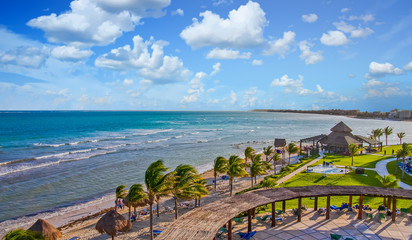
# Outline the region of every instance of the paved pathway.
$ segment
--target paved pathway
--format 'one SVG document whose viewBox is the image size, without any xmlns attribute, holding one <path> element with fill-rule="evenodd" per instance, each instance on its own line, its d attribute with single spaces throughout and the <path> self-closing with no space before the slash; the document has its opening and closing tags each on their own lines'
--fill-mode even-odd
<svg viewBox="0 0 412 240">
<path fill-rule="evenodd" d="M 389 175 L 389 173 L 386 166 L 389 162 L 396 160 L 396 158 L 392 158 L 388 159 L 380 161 L 376 164 L 375 171 L 382 177 L 386 176 L 384 175 Z M 409 185 L 400 181 L 398 183 L 401 188 L 406 189 L 412 190 L 412 186 Z"/>
</svg>

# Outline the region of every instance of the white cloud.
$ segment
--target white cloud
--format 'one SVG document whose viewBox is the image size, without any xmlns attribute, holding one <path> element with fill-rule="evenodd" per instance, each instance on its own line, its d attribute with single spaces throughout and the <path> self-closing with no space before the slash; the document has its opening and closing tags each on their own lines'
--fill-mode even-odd
<svg viewBox="0 0 412 240">
<path fill-rule="evenodd" d="M 350 37 L 355 38 L 365 38 L 369 35 L 375 32 L 371 29 L 367 27 L 365 28 L 358 27 L 358 28 L 352 31 Z"/>
<path fill-rule="evenodd" d="M 133 97 L 138 97 L 142 95 L 148 88 L 152 86 L 153 82 L 150 80 L 144 79 L 139 82 L 140 88 L 138 89 L 130 89 L 126 91 L 126 93 Z M 133 82 L 130 83 L 133 84 Z M 133 81 L 132 79 L 131 81 Z"/>
<path fill-rule="evenodd" d="M 183 66 L 183 62 L 178 58 L 173 56 L 165 56 L 163 52 L 163 47 L 167 45 L 168 43 L 164 41 L 155 41 L 152 39 L 149 41 L 145 41 L 138 35 L 133 38 L 134 45 L 132 50 L 129 44 L 110 51 L 111 52 L 100 56 L 95 60 L 95 65 L 99 67 L 115 70 L 132 70 L 137 69 L 139 75 L 156 83 L 167 83 L 185 80 L 188 76 L 190 72 Z M 149 53 L 149 45 L 152 50 L 152 54 Z"/>
<path fill-rule="evenodd" d="M 348 20 L 352 21 L 355 20 L 360 20 L 366 22 L 373 21 L 375 19 L 373 14 L 365 14 L 367 15 L 353 16 L 353 15 L 348 18 Z"/>
<path fill-rule="evenodd" d="M 334 22 L 333 25 L 339 30 L 346 33 L 349 33 L 356 29 L 353 25 L 349 24 L 344 21 L 339 21 L 341 22 Z"/>
<path fill-rule="evenodd" d="M 233 3 L 233 0 L 213 0 L 213 4 L 214 6 L 218 6 L 224 4 L 229 4 Z"/>
<path fill-rule="evenodd" d="M 206 58 L 209 59 L 213 58 L 214 59 L 248 59 L 251 57 L 251 53 L 249 52 L 239 53 L 241 52 L 237 50 L 227 49 L 228 48 L 222 49 L 218 48 L 214 48 L 207 54 Z"/>
<path fill-rule="evenodd" d="M 316 91 L 305 89 L 303 83 L 303 76 L 299 74 L 299 79 L 294 80 L 294 79 L 289 78 L 288 75 L 284 74 L 280 79 L 278 78 L 273 80 L 271 84 L 272 87 L 283 87 L 285 92 L 288 93 L 295 93 L 299 95 L 320 94 L 325 93 L 322 87 L 318 84 L 316 86 L 317 90 Z"/>
<path fill-rule="evenodd" d="M 309 49 L 313 45 L 305 40 L 299 43 L 299 47 L 302 52 L 300 56 L 300 58 L 304 60 L 306 64 L 314 64 L 322 60 L 323 60 L 322 52 L 321 51 L 313 52 Z"/>
<path fill-rule="evenodd" d="M 312 13 L 311 14 L 303 15 L 302 16 L 302 20 L 305 22 L 312 23 L 317 21 L 318 17 L 316 14 Z"/>
<path fill-rule="evenodd" d="M 178 9 L 174 11 L 171 12 L 173 13 L 171 13 L 173 17 L 175 15 L 184 16 L 184 11 L 183 10 L 179 8 L 180 9 Z"/>
<path fill-rule="evenodd" d="M 373 76 L 383 76 L 387 74 L 391 74 L 398 75 L 403 74 L 403 71 L 399 68 L 395 68 L 394 65 L 391 64 L 387 62 L 385 63 L 378 63 L 373 61 L 373 62 L 370 63 L 369 68 L 369 74 Z"/>
<path fill-rule="evenodd" d="M 251 47 L 259 45 L 264 42 L 263 33 L 263 29 L 267 23 L 265 16 L 265 12 L 261 9 L 259 3 L 249 1 L 246 5 L 242 5 L 236 10 L 230 11 L 228 18 L 224 19 L 220 18 L 220 16 L 210 11 L 206 11 L 199 14 L 204 19 L 200 22 L 194 17 L 192 25 L 188 26 L 180 33 L 180 37 L 185 40 L 185 42 L 193 48 L 198 48 L 206 46 L 215 46 L 223 48 L 229 47 L 233 48 L 238 47 L 242 48 L 247 47 Z"/>
<path fill-rule="evenodd" d="M 322 36 L 320 40 L 322 44 L 329 46 L 339 46 L 344 45 L 350 42 L 347 38 L 345 34 L 340 31 L 328 31 L 328 33 L 323 33 Z"/>
<path fill-rule="evenodd" d="M 131 79 L 125 79 L 123 82 L 124 85 L 129 86 L 133 85 L 134 81 Z"/>
<path fill-rule="evenodd" d="M 404 69 L 410 71 L 412 71 L 412 61 L 410 62 L 404 66 Z"/>
<path fill-rule="evenodd" d="M 71 61 L 78 61 L 82 59 L 87 58 L 93 54 L 94 53 L 90 50 L 81 50 L 73 46 L 60 46 L 54 48 L 51 53 L 51 56 L 58 59 L 62 60 Z"/>
<path fill-rule="evenodd" d="M 1 64 L 21 66 L 31 68 L 39 68 L 42 66 L 49 54 L 49 49 L 45 47 L 40 48 L 31 46 L 21 46 L 23 47 L 18 47 L 4 52 L 0 52 L 0 62 Z"/>
<path fill-rule="evenodd" d="M 368 88 L 371 87 L 379 86 L 384 85 L 384 82 L 379 81 L 375 79 L 370 79 L 366 84 L 362 84 L 363 86 Z"/>
<path fill-rule="evenodd" d="M 214 70 L 210 73 L 210 76 L 213 76 L 220 71 L 221 64 L 222 63 L 218 62 L 212 66 Z"/>
<path fill-rule="evenodd" d="M 257 87 L 251 87 L 250 89 L 245 91 L 244 94 L 242 108 L 251 107 L 255 106 L 257 99 L 256 95 L 258 91 Z"/>
<path fill-rule="evenodd" d="M 341 13 L 345 13 L 351 10 L 348 8 L 342 8 L 341 11 Z"/>
<path fill-rule="evenodd" d="M 139 0 L 124 0 L 120 1 L 110 0 L 77 0 L 70 3 L 71 10 L 58 15 L 54 13 L 38 17 L 30 20 L 27 25 L 44 31 L 48 41 L 56 43 L 64 43 L 79 46 L 106 45 L 113 42 L 125 32 L 132 31 L 139 22 L 142 17 L 151 16 L 157 17 L 162 15 L 162 9 L 170 4 L 170 0 L 143 1 Z"/>
<path fill-rule="evenodd" d="M 216 92 L 216 89 L 215 88 L 211 88 L 206 91 L 207 93 L 211 93 Z"/>
<path fill-rule="evenodd" d="M 231 104 L 235 104 L 237 101 L 237 94 L 232 90 L 230 94 L 230 100 L 231 98 L 230 102 Z"/>
<path fill-rule="evenodd" d="M 207 104 L 218 104 L 219 103 L 219 99 L 209 99 L 207 102 Z"/>
<path fill-rule="evenodd" d="M 263 62 L 264 61 L 255 59 L 252 61 L 252 65 L 259 66 L 263 64 Z"/>
<path fill-rule="evenodd" d="M 183 98 L 181 101 L 182 104 L 189 103 L 197 102 L 202 92 L 203 94 L 204 90 L 204 86 L 202 82 L 202 81 L 207 75 L 206 73 L 202 72 L 198 72 L 194 75 L 196 76 L 191 80 L 189 84 L 190 84 L 191 88 L 187 90 L 187 93 L 190 95 L 183 96 Z"/>
<path fill-rule="evenodd" d="M 363 96 L 366 98 L 372 98 L 376 97 L 380 98 L 384 97 L 386 98 L 395 96 L 408 95 L 408 91 L 404 91 L 400 89 L 400 88 L 396 86 L 397 84 L 383 82 L 375 79 L 371 79 L 366 83 L 362 84 L 362 90 L 363 88 L 366 92 L 367 93 Z"/>
<path fill-rule="evenodd" d="M 296 35 L 293 31 L 283 32 L 283 38 L 278 39 L 274 41 L 270 41 L 268 42 L 269 48 L 262 53 L 265 55 L 270 55 L 277 54 L 284 58 L 285 53 L 290 50 L 292 44 L 293 44 Z"/>
<path fill-rule="evenodd" d="M 349 76 L 347 77 L 351 78 L 355 78 L 356 76 L 353 74 L 351 73 L 347 75 Z"/>
</svg>

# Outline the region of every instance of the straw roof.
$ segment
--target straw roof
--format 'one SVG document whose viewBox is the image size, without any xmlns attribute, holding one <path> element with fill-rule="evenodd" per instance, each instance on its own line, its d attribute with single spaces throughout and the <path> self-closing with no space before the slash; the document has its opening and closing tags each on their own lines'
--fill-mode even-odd
<svg viewBox="0 0 412 240">
<path fill-rule="evenodd" d="M 117 232 L 124 232 L 130 229 L 129 222 L 120 214 L 116 211 L 115 210 L 111 210 L 105 214 L 97 223 L 95 229 L 101 233 L 106 233 L 111 236 L 116 236 Z"/>
<path fill-rule="evenodd" d="M 280 139 L 276 138 L 274 142 L 274 146 L 277 147 L 282 147 L 286 146 L 286 140 L 284 139 Z"/>
<path fill-rule="evenodd" d="M 44 236 L 47 240 L 55 240 L 62 236 L 62 233 L 49 223 L 46 221 L 42 219 L 38 219 L 28 230 L 36 232 L 38 232 Z"/>
<path fill-rule="evenodd" d="M 333 132 L 345 132 L 349 133 L 352 132 L 352 129 L 347 126 L 342 120 L 341 122 L 340 122 L 332 128 L 330 130 Z"/>
<path fill-rule="evenodd" d="M 218 200 L 193 210 L 183 215 L 174 222 L 155 239 L 183 239 L 187 240 L 204 239 L 213 239 L 220 227 L 239 214 L 253 208 L 273 202 L 294 199 L 300 197 L 314 197 L 346 195 L 388 196 L 408 199 L 412 199 L 412 190 L 374 187 L 370 186 L 307 186 L 303 187 L 275 188 L 254 191 Z"/>
<path fill-rule="evenodd" d="M 365 137 L 360 135 L 355 135 L 355 137 L 366 143 L 374 145 L 375 144 L 380 144 L 381 142 L 377 140 L 370 138 Z"/>
</svg>

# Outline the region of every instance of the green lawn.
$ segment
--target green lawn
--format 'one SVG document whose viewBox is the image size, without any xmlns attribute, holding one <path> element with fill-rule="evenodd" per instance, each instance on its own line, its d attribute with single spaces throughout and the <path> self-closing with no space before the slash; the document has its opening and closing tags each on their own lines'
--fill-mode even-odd
<svg viewBox="0 0 412 240">
<path fill-rule="evenodd" d="M 384 154 L 384 150 L 386 150 L 386 155 L 390 155 L 392 154 L 392 150 L 393 148 L 395 155 L 396 153 L 396 151 L 400 149 L 401 149 L 402 145 L 391 145 L 387 146 L 384 146 L 382 151 L 381 152 L 377 152 L 377 154 L 382 154 L 382 155 Z"/>
<path fill-rule="evenodd" d="M 402 174 L 402 172 L 398 167 L 397 173 L 395 174 L 397 166 L 396 161 L 396 160 L 392 161 L 387 164 L 387 169 L 389 173 L 395 175 L 397 179 L 400 179 L 400 181 L 409 185 L 412 185 L 412 176 L 409 175 L 405 173 L 404 178 L 405 179 L 401 179 Z"/>
<path fill-rule="evenodd" d="M 370 168 L 374 168 L 376 167 L 376 163 L 380 161 L 391 157 L 389 156 L 381 156 L 366 154 L 363 154 L 359 155 L 355 155 L 354 158 L 354 162 L 353 166 L 359 167 Z M 318 165 L 323 163 L 323 160 L 329 162 L 333 161 L 333 164 L 336 165 L 351 166 L 352 159 L 351 156 L 346 156 L 338 154 L 325 154 L 325 158 L 319 161 L 315 164 L 313 165 Z"/>
</svg>

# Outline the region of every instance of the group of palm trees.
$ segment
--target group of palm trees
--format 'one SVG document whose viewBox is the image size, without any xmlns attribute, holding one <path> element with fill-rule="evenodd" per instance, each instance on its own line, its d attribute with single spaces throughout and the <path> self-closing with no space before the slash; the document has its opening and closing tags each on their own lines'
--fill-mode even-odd
<svg viewBox="0 0 412 240">
<path fill-rule="evenodd" d="M 151 239 L 153 239 L 153 205 L 157 203 L 157 215 L 159 218 L 159 205 L 161 199 L 167 196 L 173 196 L 175 208 L 174 209 L 176 220 L 178 216 L 178 199 L 189 200 L 195 199 L 195 205 L 200 206 L 200 199 L 210 193 L 207 189 L 206 182 L 192 165 L 186 165 L 182 164 L 177 166 L 174 171 L 168 172 L 169 168 L 166 168 L 162 160 L 157 160 L 148 167 L 145 173 L 145 181 L 146 191 L 143 190 L 142 184 L 135 184 L 130 187 L 129 191 L 126 191 L 126 186 L 121 185 L 116 188 L 116 205 L 115 209 L 117 209 L 117 203 L 118 199 L 124 199 L 125 204 L 129 207 L 129 222 L 131 222 L 131 207 L 142 206 L 149 205 L 150 223 L 150 231 Z M 136 207 L 134 210 L 136 215 Z"/>
<path fill-rule="evenodd" d="M 385 145 L 388 145 L 387 139 L 389 138 L 387 137 L 393 133 L 393 128 L 388 126 L 384 128 L 380 128 L 374 129 L 372 130 L 370 136 L 372 139 L 379 140 L 380 142 L 380 137 L 384 135 L 385 135 Z M 402 144 L 402 138 L 406 137 L 405 136 L 405 132 L 398 132 L 397 135 L 400 141 L 400 144 Z"/>
</svg>

